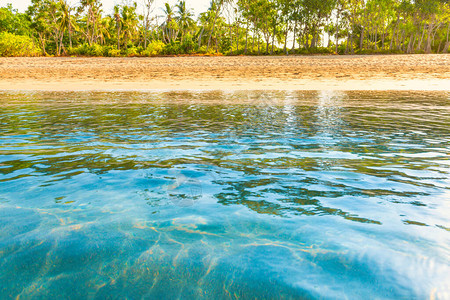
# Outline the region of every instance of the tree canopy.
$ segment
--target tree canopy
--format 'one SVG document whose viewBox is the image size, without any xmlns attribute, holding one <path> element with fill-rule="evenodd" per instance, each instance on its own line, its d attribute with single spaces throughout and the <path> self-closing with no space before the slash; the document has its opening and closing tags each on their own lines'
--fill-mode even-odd
<svg viewBox="0 0 450 300">
<path fill-rule="evenodd" d="M 141 7 L 134 2 L 115 6 L 111 14 L 105 13 L 100 0 L 81 0 L 73 6 L 66 0 L 33 0 L 25 13 L 20 13 L 10 4 L 0 8 L 0 33 L 8 33 L 8 43 L 16 38 L 22 41 L 24 36 L 44 55 L 74 55 L 123 56 L 189 54 L 221 54 L 230 55 L 326 53 L 352 54 L 357 53 L 440 53 L 449 51 L 450 5 L 448 0 L 241 0 L 211 0 L 209 8 L 196 18 L 187 0 L 182 0 L 172 6 L 167 3 L 161 8 L 154 7 L 154 0 L 141 0 Z"/>
</svg>

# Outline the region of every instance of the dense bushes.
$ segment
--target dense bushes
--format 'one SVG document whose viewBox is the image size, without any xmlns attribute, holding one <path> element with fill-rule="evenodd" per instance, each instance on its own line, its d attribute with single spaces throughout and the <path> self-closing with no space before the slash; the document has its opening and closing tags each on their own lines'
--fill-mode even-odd
<svg viewBox="0 0 450 300">
<path fill-rule="evenodd" d="M 35 45 L 33 41 L 30 37 L 18 35 L 6 32 L 0 32 L 0 56 L 39 56 L 40 52 L 39 48 Z"/>
<path fill-rule="evenodd" d="M 215 47 L 210 47 L 207 52 L 207 46 L 200 47 L 190 39 L 185 39 L 181 44 L 179 41 L 166 44 L 159 40 L 155 40 L 149 43 L 145 49 L 141 46 L 138 47 L 131 45 L 126 49 L 117 50 L 117 46 L 93 44 L 93 45 L 84 44 L 77 47 L 68 49 L 67 54 L 77 56 L 132 57 L 149 57 L 167 55 L 187 55 L 191 54 L 210 55 L 244 55 L 258 55 L 258 49 L 256 46 L 252 48 L 248 47 L 246 54 L 244 48 L 237 49 L 229 45 L 221 48 L 217 54 Z M 288 54 L 307 55 L 313 55 L 317 54 L 328 55 L 336 54 L 334 45 L 330 47 L 298 48 L 293 51 L 288 48 Z M 403 53 L 399 50 L 364 50 L 354 49 L 354 54 L 396 54 Z M 286 51 L 281 47 L 274 47 L 273 53 L 270 45 L 269 53 L 273 55 L 284 55 Z M 350 54 L 351 49 L 346 49 L 346 45 L 340 45 L 338 48 L 338 54 Z M 265 49 L 260 49 L 260 55 L 265 55 Z"/>
<path fill-rule="evenodd" d="M 225 6 L 226 1 L 210 1 L 210 7 L 195 19 L 192 9 L 187 6 L 186 1 L 178 0 L 176 4 L 165 3 L 163 19 L 159 23 L 158 18 L 151 17 L 153 6 L 138 7 L 135 1 L 123 1 L 114 7 L 114 13 L 107 15 L 100 9 L 102 0 L 74 0 L 70 1 L 52 0 L 33 0 L 25 13 L 20 13 L 10 5 L 0 8 L 0 32 L 8 32 L 16 35 L 32 37 L 44 55 L 128 56 L 146 56 L 195 54 L 204 55 L 281 55 L 285 53 L 283 45 L 294 37 L 292 53 L 300 54 L 411 53 L 436 53 L 447 52 L 450 45 L 450 0 L 395 0 L 337 1 L 333 0 L 313 1 L 262 0 L 254 1 L 232 1 Z M 144 7 L 144 15 L 138 12 Z"/>
<path fill-rule="evenodd" d="M 67 50 L 67 55 L 84 56 L 100 56 L 113 57 L 126 56 L 130 57 L 137 56 L 142 56 L 146 57 L 166 55 L 192 54 L 200 52 L 196 43 L 193 42 L 191 37 L 187 37 L 182 43 L 178 42 L 174 42 L 166 44 L 158 40 L 151 41 L 145 50 L 142 46 L 138 46 L 138 47 L 131 45 L 128 48 L 119 50 L 116 46 L 112 46 L 108 45 L 104 46 L 97 44 L 84 44 Z"/>
<path fill-rule="evenodd" d="M 310 54 L 335 54 L 335 49 L 330 47 L 318 47 L 314 48 L 306 48 L 296 49 L 295 52 L 297 54 L 305 55 Z"/>
<path fill-rule="evenodd" d="M 26 14 L 20 13 L 16 10 L 15 11 L 10 3 L 5 7 L 0 7 L 0 32 L 6 32 L 13 33 L 17 35 L 22 35 L 29 36 L 31 35 L 30 22 Z"/>
<path fill-rule="evenodd" d="M 72 55 L 89 56 L 107 56 L 104 54 L 108 54 L 109 47 L 102 47 L 101 45 L 97 44 L 90 45 L 88 44 L 83 44 L 75 48 L 69 48 L 68 53 L 68 54 Z"/>
<path fill-rule="evenodd" d="M 162 41 L 152 41 L 142 53 L 145 56 L 155 56 L 160 55 L 163 53 L 165 45 Z"/>
<path fill-rule="evenodd" d="M 159 40 L 155 40 L 149 43 L 145 49 L 141 46 L 137 47 L 131 44 L 126 48 L 120 50 L 114 45 L 106 45 L 94 44 L 90 45 L 85 43 L 75 47 L 66 49 L 66 54 L 76 56 L 111 57 L 130 57 L 137 56 L 146 57 L 166 55 L 204 54 L 210 55 L 216 54 L 216 50 L 212 46 L 206 51 L 206 46 L 199 47 L 193 40 L 191 36 L 187 35 L 180 43 L 178 41 L 166 44 Z M 3 32 L 0 35 L 0 56 L 36 56 L 40 55 L 40 51 L 33 41 L 30 37 L 17 35 L 11 33 Z M 320 47 L 312 49 L 296 49 L 295 54 L 331 54 L 335 52 L 330 48 L 323 48 Z M 237 50 L 229 45 L 224 45 L 219 52 L 227 51 L 223 54 L 232 55 L 244 54 L 244 49 Z M 284 54 L 283 48 L 275 48 L 273 54 L 275 55 Z M 257 54 L 257 48 L 248 50 L 247 54 Z"/>
</svg>

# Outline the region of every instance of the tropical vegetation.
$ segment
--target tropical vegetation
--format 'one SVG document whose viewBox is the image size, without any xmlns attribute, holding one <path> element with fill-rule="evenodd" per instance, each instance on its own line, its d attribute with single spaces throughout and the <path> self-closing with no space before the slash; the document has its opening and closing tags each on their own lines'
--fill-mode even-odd
<svg viewBox="0 0 450 300">
<path fill-rule="evenodd" d="M 234 0 L 211 0 L 209 8 L 196 17 L 186 1 L 181 0 L 175 5 L 166 4 L 161 8 L 154 7 L 154 0 L 140 0 L 140 6 L 134 2 L 116 5 L 111 13 L 104 12 L 101 0 L 81 0 L 75 5 L 70 5 L 67 0 L 32 0 L 26 12 L 22 13 L 14 9 L 11 4 L 0 8 L 0 56 L 66 55 L 111 56 L 146 56 L 192 54 L 246 55 L 328 53 L 349 54 L 382 53 L 445 53 L 449 51 L 450 13 L 450 0 Z"/>
</svg>

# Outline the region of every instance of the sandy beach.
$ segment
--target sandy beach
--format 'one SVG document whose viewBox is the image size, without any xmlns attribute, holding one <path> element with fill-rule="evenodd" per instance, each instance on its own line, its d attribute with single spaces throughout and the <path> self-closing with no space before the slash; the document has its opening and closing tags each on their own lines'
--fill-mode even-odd
<svg viewBox="0 0 450 300">
<path fill-rule="evenodd" d="M 113 90 L 213 90 L 217 89 L 248 90 L 377 90 L 450 90 L 450 53 L 436 55 L 384 55 L 362 56 L 318 56 L 200 57 L 111 58 L 46 57 L 32 58 L 0 58 L 0 90 L 44 90 L 48 91 Z"/>
</svg>

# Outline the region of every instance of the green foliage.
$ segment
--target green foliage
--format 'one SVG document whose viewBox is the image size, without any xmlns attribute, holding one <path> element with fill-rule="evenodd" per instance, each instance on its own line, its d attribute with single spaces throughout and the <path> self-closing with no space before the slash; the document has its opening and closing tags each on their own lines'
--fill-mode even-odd
<svg viewBox="0 0 450 300">
<path fill-rule="evenodd" d="M 111 57 L 120 57 L 121 55 L 121 51 L 117 49 L 117 46 L 113 45 L 108 45 L 103 47 L 103 52 L 104 56 Z"/>
<path fill-rule="evenodd" d="M 158 40 L 154 40 L 156 41 L 152 41 L 142 53 L 142 55 L 147 56 L 155 56 L 163 54 L 164 49 L 165 45 L 162 41 Z"/>
<path fill-rule="evenodd" d="M 112 14 L 106 16 L 100 0 L 78 0 L 78 6 L 67 0 L 32 0 L 26 14 L 20 13 L 10 5 L 0 8 L 0 32 L 8 32 L 20 36 L 30 36 L 44 54 L 59 55 L 114 56 L 148 56 L 185 54 L 264 55 L 283 55 L 285 44 L 290 53 L 307 54 L 423 53 L 442 52 L 450 45 L 450 2 L 446 0 L 318 0 L 212 0 L 209 8 L 196 20 L 186 1 L 180 0 L 174 5 L 165 2 L 162 23 L 151 17 L 152 5 L 144 7 L 144 14 L 140 15 L 136 1 L 127 1 L 115 6 Z"/>
<path fill-rule="evenodd" d="M 317 47 L 315 48 L 305 48 L 297 49 L 295 53 L 298 54 L 308 55 L 313 54 L 335 54 L 335 49 L 331 48 L 323 47 Z M 345 48 L 345 46 L 343 46 L 338 49 L 342 49 L 343 52 Z"/>
<path fill-rule="evenodd" d="M 197 51 L 198 49 L 198 44 L 193 41 L 193 37 L 189 34 L 186 34 L 183 38 L 181 45 L 181 49 L 184 54 L 191 54 Z"/>
<path fill-rule="evenodd" d="M 134 47 L 131 47 L 127 49 L 126 50 L 126 56 L 131 57 L 136 56 L 140 55 L 138 54 L 140 53 L 138 48 L 133 46 Z"/>
<path fill-rule="evenodd" d="M 89 56 L 108 56 L 108 52 L 112 49 L 109 49 L 98 44 L 93 44 L 91 45 L 87 44 L 83 44 L 75 48 L 69 48 L 68 52 L 70 55 Z"/>
<path fill-rule="evenodd" d="M 198 48 L 197 53 L 200 54 L 212 54 L 216 51 L 213 48 L 207 49 L 207 46 L 205 45 Z"/>
<path fill-rule="evenodd" d="M 228 54 L 230 51 L 232 47 L 232 42 L 230 38 L 228 37 L 224 37 L 226 38 L 223 38 L 221 43 L 220 46 L 220 52 Z"/>
<path fill-rule="evenodd" d="M 5 7 L 0 7 L 0 32 L 6 32 L 13 33 L 17 35 L 24 35 L 29 36 L 31 32 L 30 26 L 30 22 L 26 14 L 22 14 L 18 12 L 12 8 L 11 4 L 9 4 Z"/>
<path fill-rule="evenodd" d="M 40 52 L 39 48 L 35 45 L 33 41 L 30 37 L 18 35 L 6 32 L 0 32 L 0 56 L 39 56 Z"/>
<path fill-rule="evenodd" d="M 359 49 L 354 52 L 357 54 L 365 55 L 382 54 L 401 54 L 402 52 L 401 50 L 393 49 L 392 50 L 386 49 L 372 50 L 374 49 L 363 49 L 361 50 Z"/>
<path fill-rule="evenodd" d="M 94 44 L 89 47 L 89 50 L 88 54 L 92 56 L 102 56 L 104 55 L 104 51 L 102 46 L 98 44 Z"/>
<path fill-rule="evenodd" d="M 111 48 L 107 50 L 107 56 L 110 57 L 120 57 L 121 55 L 121 51 L 116 48 Z"/>
<path fill-rule="evenodd" d="M 338 54 L 345 54 L 346 50 L 346 45 L 344 44 L 340 44 L 338 47 Z"/>
<path fill-rule="evenodd" d="M 165 45 L 163 52 L 164 54 L 169 55 L 175 55 L 182 54 L 183 52 L 181 46 L 179 42 L 172 42 L 170 43 Z"/>
</svg>

